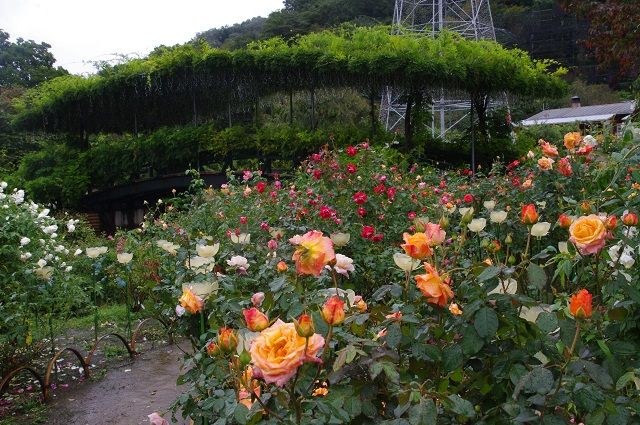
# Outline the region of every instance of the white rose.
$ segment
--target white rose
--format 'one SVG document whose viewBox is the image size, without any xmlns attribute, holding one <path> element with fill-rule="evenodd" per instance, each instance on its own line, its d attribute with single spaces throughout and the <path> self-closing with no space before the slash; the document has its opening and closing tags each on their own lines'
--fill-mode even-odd
<svg viewBox="0 0 640 425">
<path fill-rule="evenodd" d="M 483 206 L 489 211 L 493 211 L 496 205 L 496 202 L 492 200 L 491 200 L 483 202 Z"/>
<path fill-rule="evenodd" d="M 200 244 L 196 246 L 196 250 L 199 256 L 202 257 L 206 258 L 210 258 L 216 255 L 219 250 L 221 244 L 217 243 L 213 245 L 200 245 Z"/>
<path fill-rule="evenodd" d="M 246 270 L 249 266 L 248 261 L 245 257 L 241 256 L 232 256 L 230 260 L 227 260 L 227 264 L 232 267 L 236 267 L 240 269 Z"/>
<path fill-rule="evenodd" d="M 108 251 L 108 248 L 103 246 L 99 246 L 101 247 L 90 247 L 85 250 L 87 257 L 94 259 L 104 254 Z"/>
<path fill-rule="evenodd" d="M 21 237 L 20 244 L 22 246 L 24 246 L 30 243 L 31 240 L 27 237 L 23 237 L 22 239 Z"/>
<path fill-rule="evenodd" d="M 336 247 L 342 247 L 346 245 L 347 245 L 350 240 L 350 234 L 346 233 L 342 233 L 338 232 L 339 233 L 334 233 L 330 235 L 330 237 Z"/>
<path fill-rule="evenodd" d="M 393 259 L 396 265 L 402 270 L 406 272 L 410 272 L 418 268 L 421 262 L 405 254 L 401 253 L 396 253 L 393 255 Z"/>
<path fill-rule="evenodd" d="M 334 267 L 336 272 L 345 276 L 349 277 L 348 273 L 354 271 L 353 259 L 350 258 L 341 254 L 335 254 L 336 263 Z"/>
<path fill-rule="evenodd" d="M 132 261 L 133 255 L 132 253 L 128 253 L 124 252 L 122 253 L 118 253 L 117 256 L 117 261 L 122 264 L 127 264 Z"/>
<path fill-rule="evenodd" d="M 506 220 L 508 213 L 505 211 L 498 210 L 500 211 L 492 211 L 490 214 L 490 221 L 494 223 L 500 224 L 504 222 Z"/>
<path fill-rule="evenodd" d="M 546 236 L 549 232 L 551 224 L 547 222 L 539 222 L 534 224 L 531 228 L 531 235 L 535 237 L 541 237 Z"/>
<path fill-rule="evenodd" d="M 486 219 L 484 218 L 476 218 L 471 221 L 467 226 L 470 231 L 477 233 L 483 230 L 486 226 Z"/>
</svg>

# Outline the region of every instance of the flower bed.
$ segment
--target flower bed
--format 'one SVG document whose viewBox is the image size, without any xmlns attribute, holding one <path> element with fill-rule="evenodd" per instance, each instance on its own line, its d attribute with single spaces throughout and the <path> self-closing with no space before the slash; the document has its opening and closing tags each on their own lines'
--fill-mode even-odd
<svg viewBox="0 0 640 425">
<path fill-rule="evenodd" d="M 166 202 L 164 213 L 145 223 L 144 231 L 129 233 L 127 246 L 143 247 L 158 257 L 157 310 L 192 339 L 196 354 L 186 356 L 187 371 L 180 381 L 190 384 L 175 406 L 198 423 L 435 423 L 562 423 L 571 422 L 630 423 L 638 414 L 638 305 L 640 297 L 635 259 L 638 249 L 637 223 L 639 182 L 638 149 L 629 138 L 600 143 L 592 137 L 569 133 L 559 146 L 541 140 L 539 149 L 519 161 L 495 167 L 474 179 L 466 171 L 444 173 L 412 165 L 393 150 L 361 144 L 338 151 L 323 150 L 310 157 L 291 181 L 269 181 L 250 171 L 219 189 L 202 189 L 196 182 L 189 197 Z"/>
</svg>

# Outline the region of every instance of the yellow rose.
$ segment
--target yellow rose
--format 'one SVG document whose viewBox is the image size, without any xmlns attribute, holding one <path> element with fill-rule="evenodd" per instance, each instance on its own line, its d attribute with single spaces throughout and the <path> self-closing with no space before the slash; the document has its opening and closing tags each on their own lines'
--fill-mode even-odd
<svg viewBox="0 0 640 425">
<path fill-rule="evenodd" d="M 596 254 L 604 247 L 606 235 L 607 231 L 603 220 L 595 214 L 578 218 L 569 226 L 570 240 L 577 247 L 581 254 L 585 255 Z"/>
<path fill-rule="evenodd" d="M 580 132 L 572 132 L 565 134 L 563 142 L 564 145 L 567 149 L 572 150 L 578 145 L 581 143 L 582 139 Z"/>
<path fill-rule="evenodd" d="M 322 361 L 315 356 L 324 345 L 324 338 L 316 333 L 307 339 L 298 335 L 294 323 L 286 323 L 278 319 L 275 323 L 260 333 L 251 344 L 250 352 L 253 364 L 254 377 L 262 377 L 266 383 L 274 383 L 278 386 L 282 387 L 294 376 L 300 366 L 306 361 Z M 305 353 L 305 345 L 307 348 Z"/>
</svg>

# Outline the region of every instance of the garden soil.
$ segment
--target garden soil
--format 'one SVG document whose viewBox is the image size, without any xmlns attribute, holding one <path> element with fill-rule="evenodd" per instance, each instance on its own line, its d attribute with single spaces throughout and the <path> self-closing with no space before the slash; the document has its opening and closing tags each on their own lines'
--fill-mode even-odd
<svg viewBox="0 0 640 425">
<path fill-rule="evenodd" d="M 172 403 L 182 391 L 176 384 L 176 379 L 180 373 L 182 352 L 176 345 L 163 345 L 142 353 L 133 361 L 128 359 L 110 366 L 103 378 L 82 383 L 67 391 L 56 391 L 54 400 L 50 405 L 48 425 L 128 425 L 149 424 L 148 414 L 156 411 L 169 420 L 172 425 L 184 425 L 188 422 L 170 420 L 170 413 L 166 413 Z"/>
</svg>

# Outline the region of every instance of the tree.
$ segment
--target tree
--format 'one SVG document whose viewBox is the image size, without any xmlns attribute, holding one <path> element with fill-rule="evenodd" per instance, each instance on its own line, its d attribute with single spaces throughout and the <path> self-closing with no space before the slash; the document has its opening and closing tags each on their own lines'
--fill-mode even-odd
<svg viewBox="0 0 640 425">
<path fill-rule="evenodd" d="M 0 29 L 0 89 L 14 86 L 29 87 L 33 87 L 44 81 L 54 78 L 69 73 L 61 67 L 54 68 L 55 59 L 53 55 L 49 50 L 51 46 L 45 42 L 37 43 L 32 40 L 25 40 L 19 37 L 14 44 L 9 41 L 10 34 Z"/>
<path fill-rule="evenodd" d="M 264 37 L 277 36 L 290 37 L 332 27 L 345 22 L 356 22 L 360 24 L 372 23 L 391 23 L 395 0 L 284 0 L 284 10 L 271 13 L 265 22 L 263 33 Z"/>
<path fill-rule="evenodd" d="M 560 4 L 567 9 L 588 20 L 590 24 L 589 28 L 588 37 L 584 42 L 587 47 L 592 50 L 596 59 L 601 67 L 613 67 L 617 72 L 618 77 L 636 77 L 640 71 L 640 8 L 637 0 L 559 0 Z"/>
</svg>

